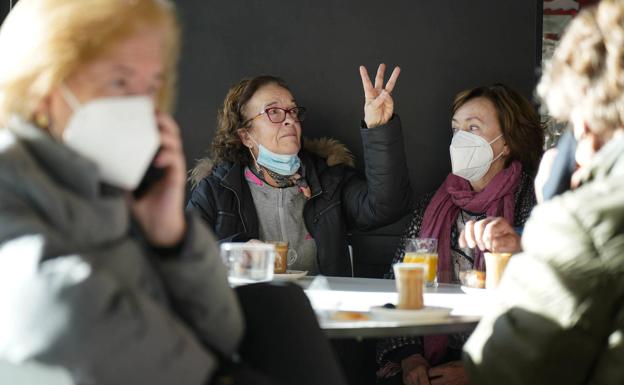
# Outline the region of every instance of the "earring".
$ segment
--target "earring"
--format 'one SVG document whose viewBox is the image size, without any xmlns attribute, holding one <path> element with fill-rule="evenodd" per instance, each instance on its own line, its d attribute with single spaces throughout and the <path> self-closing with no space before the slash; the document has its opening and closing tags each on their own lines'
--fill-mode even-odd
<svg viewBox="0 0 624 385">
<path fill-rule="evenodd" d="M 50 120 L 47 114 L 46 114 L 42 112 L 39 112 L 35 114 L 35 124 L 40 128 L 44 129 L 48 129 L 50 124 Z"/>
</svg>

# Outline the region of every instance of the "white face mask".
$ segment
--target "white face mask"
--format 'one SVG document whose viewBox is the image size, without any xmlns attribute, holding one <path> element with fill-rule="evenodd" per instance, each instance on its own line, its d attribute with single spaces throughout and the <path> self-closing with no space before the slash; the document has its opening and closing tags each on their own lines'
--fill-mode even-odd
<svg viewBox="0 0 624 385">
<path fill-rule="evenodd" d="M 158 149 L 160 141 L 152 99 L 144 96 L 129 96 L 100 98 L 81 104 L 70 90 L 61 84 L 61 94 L 74 111 L 63 133 L 63 140 L 66 145 L 96 164 L 102 181 L 126 190 L 134 190 L 138 186 Z"/>
<path fill-rule="evenodd" d="M 452 173 L 465 179 L 472 182 L 480 180 L 488 171 L 493 162 L 502 156 L 502 151 L 495 159 L 490 145 L 503 136 L 502 134 L 489 142 L 477 135 L 464 131 L 459 131 L 453 136 L 450 148 L 450 153 L 452 165 Z"/>
</svg>

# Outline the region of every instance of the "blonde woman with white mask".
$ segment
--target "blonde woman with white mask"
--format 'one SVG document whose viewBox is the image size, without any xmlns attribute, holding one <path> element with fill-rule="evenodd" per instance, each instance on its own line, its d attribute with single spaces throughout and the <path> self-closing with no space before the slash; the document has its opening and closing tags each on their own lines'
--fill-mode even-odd
<svg viewBox="0 0 624 385">
<path fill-rule="evenodd" d="M 165 0 L 21 0 L 7 17 L 0 31 L 0 174 L 0 320 L 0 359 L 16 364 L 31 362 L 64 367 L 76 383 L 109 384 L 206 384 L 217 367 L 217 359 L 205 344 L 228 355 L 235 351 L 243 332 L 241 310 L 227 282 L 214 239 L 198 220 L 183 211 L 185 168 L 179 129 L 169 112 L 175 80 L 179 30 L 173 4 Z M 151 163 L 162 176 L 139 194 L 134 194 Z"/>
</svg>

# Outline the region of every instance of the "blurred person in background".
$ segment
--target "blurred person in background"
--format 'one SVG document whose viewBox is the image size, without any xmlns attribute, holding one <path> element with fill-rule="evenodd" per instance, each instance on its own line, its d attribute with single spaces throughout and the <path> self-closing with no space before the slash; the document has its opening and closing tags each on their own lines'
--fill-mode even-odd
<svg viewBox="0 0 624 385">
<path fill-rule="evenodd" d="M 207 233 L 200 220 L 183 212 L 185 166 L 178 126 L 170 115 L 179 45 L 179 29 L 172 3 L 154 0 L 21 0 L 7 17 L 0 31 L 0 154 L 0 306 L 1 310 L 0 357 L 14 363 L 33 361 L 66 367 L 77 384 L 163 383 L 204 384 L 217 367 L 216 357 L 201 344 L 206 343 L 228 355 L 234 352 L 243 334 L 243 317 L 218 254 L 215 239 Z M 132 197 L 151 161 L 165 174 L 139 198 Z"/>
<path fill-rule="evenodd" d="M 522 237 L 523 253 L 512 258 L 503 276 L 497 295 L 501 302 L 492 313 L 484 317 L 465 346 L 465 363 L 472 382 L 480 384 L 620 384 L 624 383 L 624 246 L 624 64 L 624 0 L 604 0 L 596 6 L 584 10 L 572 21 L 544 72 L 537 90 L 553 117 L 571 123 L 577 144 L 575 157 L 578 167 L 570 181 L 573 189 L 536 207 L 528 221 Z"/>
</svg>

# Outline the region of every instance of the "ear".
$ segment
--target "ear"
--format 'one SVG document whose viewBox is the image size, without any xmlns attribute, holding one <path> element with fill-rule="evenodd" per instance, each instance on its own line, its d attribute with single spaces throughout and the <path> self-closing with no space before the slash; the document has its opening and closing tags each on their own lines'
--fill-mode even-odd
<svg viewBox="0 0 624 385">
<path fill-rule="evenodd" d="M 38 126 L 43 129 L 49 129 L 51 122 L 50 123 L 51 107 L 51 96 L 47 95 L 41 100 L 34 110 L 30 120 Z"/>
<path fill-rule="evenodd" d="M 237 133 L 241 141 L 245 146 L 249 148 L 253 148 L 254 143 L 253 142 L 250 138 L 248 129 L 243 128 L 239 128 L 238 130 L 237 128 Z"/>
<path fill-rule="evenodd" d="M 587 122 L 585 122 L 583 126 L 583 137 L 587 137 L 589 144 L 594 152 L 598 152 L 604 143 L 601 137 L 593 132 L 591 128 Z"/>
<path fill-rule="evenodd" d="M 503 149 L 502 156 L 504 157 L 508 157 L 511 153 L 511 151 L 508 145 L 505 142 Z"/>
<path fill-rule="evenodd" d="M 577 164 L 581 167 L 589 165 L 595 155 L 600 149 L 604 143 L 602 139 L 596 134 L 591 129 L 587 122 L 582 122 L 584 123 L 575 126 L 575 136 L 577 139 L 577 143 L 575 157 Z"/>
</svg>

